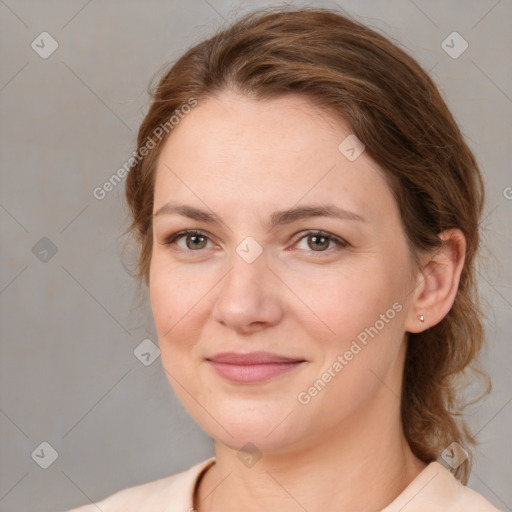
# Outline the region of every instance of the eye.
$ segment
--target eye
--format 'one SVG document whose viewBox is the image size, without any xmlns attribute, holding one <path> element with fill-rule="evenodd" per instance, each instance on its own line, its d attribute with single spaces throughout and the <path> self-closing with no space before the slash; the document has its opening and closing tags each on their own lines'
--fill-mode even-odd
<svg viewBox="0 0 512 512">
<path fill-rule="evenodd" d="M 323 231 L 309 231 L 299 233 L 298 242 L 306 240 L 307 248 L 298 248 L 301 250 L 305 250 L 309 252 L 319 252 L 323 253 L 333 249 L 340 249 L 349 245 L 346 241 L 330 233 Z M 198 252 L 203 249 L 207 248 L 208 241 L 211 241 L 208 235 L 204 232 L 196 230 L 184 230 L 170 236 L 162 245 L 175 245 L 181 250 L 191 252 Z M 179 244 L 183 239 L 184 245 Z M 331 244 L 335 245 L 332 248 Z"/>
<path fill-rule="evenodd" d="M 194 230 L 186 230 L 175 234 L 168 238 L 164 243 L 164 245 L 170 245 L 175 244 L 181 249 L 187 251 L 195 251 L 200 250 L 205 248 L 209 238 L 207 234 L 203 232 Z M 176 243 L 184 239 L 184 246 Z"/>
<path fill-rule="evenodd" d="M 305 233 L 300 233 L 301 236 L 298 241 L 300 242 L 306 239 L 307 248 L 304 250 L 313 249 L 309 252 L 326 252 L 331 249 L 339 249 L 343 247 L 347 247 L 348 243 L 336 236 L 323 231 L 309 231 Z M 335 247 L 329 247 L 333 243 Z"/>
</svg>

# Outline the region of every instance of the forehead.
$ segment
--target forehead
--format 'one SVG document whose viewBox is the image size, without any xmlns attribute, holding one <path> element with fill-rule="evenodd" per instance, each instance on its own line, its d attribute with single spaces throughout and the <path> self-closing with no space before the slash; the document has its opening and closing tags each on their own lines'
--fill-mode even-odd
<svg viewBox="0 0 512 512">
<path fill-rule="evenodd" d="M 224 93 L 202 101 L 173 129 L 163 148 L 158 161 L 155 189 L 155 210 L 164 202 L 179 196 L 197 204 L 201 200 L 215 202 L 243 204 L 243 208 L 264 208 L 268 205 L 290 206 L 304 199 L 308 202 L 337 201 L 343 207 L 380 215 L 383 209 L 394 209 L 392 194 L 382 172 L 364 152 L 353 162 L 338 148 L 351 133 L 349 125 L 343 120 L 316 106 L 303 96 L 292 94 L 272 99 L 257 100 L 231 93 Z"/>
<path fill-rule="evenodd" d="M 296 94 L 287 94 L 273 99 L 252 99 L 236 93 L 223 92 L 199 101 L 197 106 L 174 128 L 166 144 L 167 148 L 172 151 L 182 144 L 201 146 L 203 153 L 195 157 L 223 156 L 227 159 L 235 149 L 240 153 L 244 148 L 254 153 L 259 152 L 263 158 L 266 153 L 279 161 L 281 154 L 300 152 L 303 156 L 310 156 L 313 144 L 317 146 L 329 133 L 334 140 L 350 132 L 350 128 L 344 120 L 314 105 L 307 97 Z M 337 145 L 332 147 L 332 140 L 325 140 L 323 150 L 337 151 Z"/>
</svg>

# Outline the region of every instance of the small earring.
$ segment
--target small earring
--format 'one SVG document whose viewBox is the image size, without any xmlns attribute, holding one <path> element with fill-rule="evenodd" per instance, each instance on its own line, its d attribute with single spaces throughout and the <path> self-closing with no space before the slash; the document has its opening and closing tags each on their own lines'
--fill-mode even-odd
<svg viewBox="0 0 512 512">
<path fill-rule="evenodd" d="M 419 315 L 418 317 L 421 322 L 424 322 L 424 317 L 423 315 Z"/>
</svg>

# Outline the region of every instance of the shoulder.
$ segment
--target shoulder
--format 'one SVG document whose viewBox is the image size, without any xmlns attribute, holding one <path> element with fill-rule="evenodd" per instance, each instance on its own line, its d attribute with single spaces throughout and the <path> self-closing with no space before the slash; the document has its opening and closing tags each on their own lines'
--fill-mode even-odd
<svg viewBox="0 0 512 512">
<path fill-rule="evenodd" d="M 163 509 L 164 505 L 167 512 L 185 512 L 192 509 L 192 498 L 197 478 L 216 461 L 213 457 L 197 464 L 182 472 L 141 484 L 120 490 L 100 501 L 67 511 L 70 512 L 107 512 L 152 512 Z"/>
<path fill-rule="evenodd" d="M 421 512 L 425 511 L 434 512 L 457 512 L 461 511 L 470 512 L 499 512 L 499 510 L 477 492 L 465 486 L 448 470 L 438 462 L 431 462 L 389 506 L 381 512 L 396 512 L 400 510 L 404 512 Z"/>
</svg>

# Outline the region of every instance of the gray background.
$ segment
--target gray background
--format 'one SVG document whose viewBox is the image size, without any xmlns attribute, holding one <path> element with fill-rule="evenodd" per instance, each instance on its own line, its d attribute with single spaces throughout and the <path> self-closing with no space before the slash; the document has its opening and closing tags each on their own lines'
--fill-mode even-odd
<svg viewBox="0 0 512 512">
<path fill-rule="evenodd" d="M 134 356 L 134 350 L 146 337 L 156 341 L 148 306 L 137 308 L 135 284 L 122 266 L 120 232 L 126 223 L 122 185 L 99 201 L 91 194 L 125 162 L 135 148 L 136 131 L 147 105 L 147 84 L 157 71 L 228 20 L 268 2 L 215 0 L 173 1 L 95 0 L 53 1 L 0 0 L 0 115 L 1 173 L 0 220 L 2 233 L 0 287 L 1 323 L 0 411 L 0 508 L 2 512 L 66 510 L 121 489 L 183 470 L 213 454 L 211 440 L 195 424 L 176 399 L 158 359 L 147 367 Z M 450 1 L 345 1 L 308 3 L 333 8 L 339 7 L 394 39 L 432 73 L 478 159 L 487 185 L 488 200 L 482 225 L 486 247 L 479 278 L 488 319 L 486 325 L 490 344 L 483 363 L 495 382 L 492 395 L 471 411 L 471 422 L 481 442 L 470 484 L 503 510 L 512 510 L 511 442 L 512 408 L 510 331 L 512 326 L 511 253 L 512 188 L 510 131 L 512 114 L 512 72 L 510 64 L 512 4 L 510 0 Z M 470 45 L 456 60 L 444 51 L 440 43 L 453 31 L 458 31 Z M 42 31 L 48 31 L 60 47 L 44 60 L 30 46 Z M 45 470 L 35 462 L 49 456 L 30 456 L 44 440 L 58 452 L 58 458 Z"/>
</svg>

